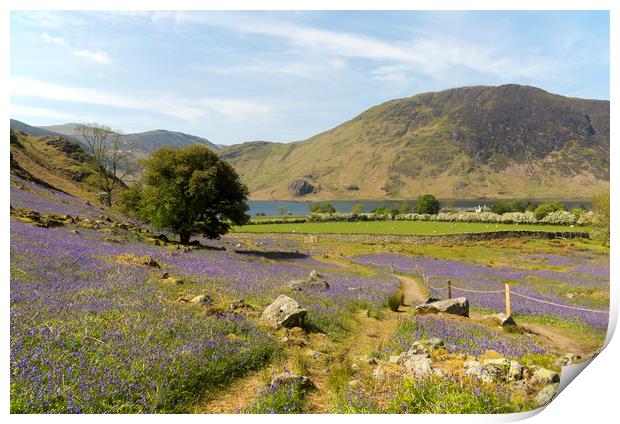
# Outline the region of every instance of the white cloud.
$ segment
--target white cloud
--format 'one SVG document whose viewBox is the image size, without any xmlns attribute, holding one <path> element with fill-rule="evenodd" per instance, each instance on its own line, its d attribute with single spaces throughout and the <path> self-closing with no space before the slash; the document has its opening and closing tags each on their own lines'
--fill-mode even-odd
<svg viewBox="0 0 620 424">
<path fill-rule="evenodd" d="M 97 63 L 104 64 L 110 64 L 111 60 L 106 53 L 99 50 L 95 51 L 95 52 L 87 50 L 73 50 L 74 55 Z"/>
<path fill-rule="evenodd" d="M 190 122 L 195 122 L 209 114 L 216 114 L 231 120 L 239 120 L 251 115 L 259 114 L 265 117 L 271 113 L 271 107 L 251 100 L 207 97 L 195 100 L 171 97 L 144 98 L 113 94 L 87 88 L 64 86 L 24 77 L 11 77 L 11 95 L 49 99 L 64 102 L 72 102 L 106 106 L 116 108 L 140 110 L 174 117 Z"/>
<path fill-rule="evenodd" d="M 43 32 L 40 37 L 41 41 L 48 44 L 54 44 L 62 46 L 69 49 L 75 56 L 100 64 L 110 64 L 111 60 L 107 54 L 101 50 L 93 51 L 85 49 L 78 49 L 74 48 L 61 37 L 52 36 L 46 32 Z"/>
<path fill-rule="evenodd" d="M 64 40 L 63 38 L 59 37 L 54 37 L 50 36 L 47 32 L 45 32 L 41 34 L 40 38 L 44 43 L 55 44 L 63 46 L 68 47 L 68 45 Z"/>
<path fill-rule="evenodd" d="M 397 41 L 387 41 L 356 33 L 328 30 L 283 21 L 238 14 L 179 12 L 175 15 L 163 14 L 158 19 L 172 18 L 175 26 L 180 27 L 189 24 L 201 24 L 229 29 L 245 34 L 261 35 L 278 39 L 290 44 L 301 55 L 306 55 L 310 52 L 319 57 L 331 57 L 333 65 L 346 66 L 345 58 L 364 59 L 381 63 L 382 67 L 389 66 L 400 66 L 400 75 L 393 74 L 387 78 L 400 78 L 405 74 L 411 72 L 420 73 L 436 80 L 445 80 L 457 69 L 469 69 L 484 74 L 502 78 L 537 77 L 559 65 L 535 54 L 529 55 L 527 60 L 523 60 L 523 55 L 512 56 L 498 46 L 477 44 L 466 40 L 453 38 L 440 33 L 421 33 L 410 39 Z"/>
</svg>

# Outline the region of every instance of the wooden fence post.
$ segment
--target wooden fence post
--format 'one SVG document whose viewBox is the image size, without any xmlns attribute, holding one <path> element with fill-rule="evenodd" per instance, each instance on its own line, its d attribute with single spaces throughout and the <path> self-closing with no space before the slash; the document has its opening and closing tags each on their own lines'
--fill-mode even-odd
<svg viewBox="0 0 620 424">
<path fill-rule="evenodd" d="M 447 280 L 448 295 L 448 299 L 451 299 L 452 297 L 452 293 L 451 280 Z"/>
<path fill-rule="evenodd" d="M 391 272 L 393 275 L 394 271 L 394 266 L 392 262 L 390 265 Z"/>
<path fill-rule="evenodd" d="M 505 283 L 505 312 L 507 317 L 511 317 L 511 308 L 510 291 L 510 287 L 508 283 Z"/>
</svg>

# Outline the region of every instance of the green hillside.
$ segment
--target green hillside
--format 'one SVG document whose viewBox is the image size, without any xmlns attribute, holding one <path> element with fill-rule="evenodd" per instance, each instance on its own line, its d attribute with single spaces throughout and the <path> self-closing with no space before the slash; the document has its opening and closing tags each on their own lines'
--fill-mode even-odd
<svg viewBox="0 0 620 424">
<path fill-rule="evenodd" d="M 390 101 L 372 108 L 335 128 L 306 140 L 288 144 L 252 142 L 225 148 L 221 154 L 234 165 L 251 191 L 253 199 L 290 199 L 306 193 L 303 198 L 313 199 L 382 198 L 410 198 L 422 193 L 431 192 L 442 198 L 501 198 L 530 197 L 589 198 L 595 190 L 609 186 L 609 102 L 571 98 L 555 95 L 536 88 L 511 84 L 497 87 L 482 86 L 459 88 Z"/>
<path fill-rule="evenodd" d="M 87 200 L 94 200 L 99 190 L 96 185 L 90 184 L 97 173 L 91 156 L 85 153 L 78 144 L 68 140 L 62 136 L 51 136 L 39 137 L 29 136 L 19 131 L 11 131 L 10 143 L 11 173 L 23 179 L 41 184 Z"/>
</svg>

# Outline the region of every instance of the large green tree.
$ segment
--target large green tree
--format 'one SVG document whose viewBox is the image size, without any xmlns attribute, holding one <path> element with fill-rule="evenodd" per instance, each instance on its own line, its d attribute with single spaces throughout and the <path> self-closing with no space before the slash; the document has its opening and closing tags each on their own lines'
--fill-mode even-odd
<svg viewBox="0 0 620 424">
<path fill-rule="evenodd" d="M 188 243 L 192 235 L 200 234 L 209 238 L 215 238 L 228 232 L 233 224 L 237 225 L 246 223 L 249 219 L 247 202 L 248 190 L 232 167 L 207 148 L 198 144 L 179 149 L 164 147 L 153 152 L 144 162 L 144 172 L 142 178 L 128 189 L 123 196 L 123 204 L 125 211 L 157 228 L 171 231 L 179 235 L 181 243 Z"/>
<path fill-rule="evenodd" d="M 436 199 L 434 195 L 430 194 L 426 194 L 424 195 L 418 196 L 414 209 L 414 212 L 420 214 L 437 214 L 441 208 L 440 202 Z"/>
</svg>

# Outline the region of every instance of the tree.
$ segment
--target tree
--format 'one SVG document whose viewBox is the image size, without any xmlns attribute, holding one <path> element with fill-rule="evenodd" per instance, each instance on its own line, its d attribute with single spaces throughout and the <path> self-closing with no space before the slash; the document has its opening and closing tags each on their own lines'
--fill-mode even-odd
<svg viewBox="0 0 620 424">
<path fill-rule="evenodd" d="M 199 234 L 212 239 L 228 232 L 232 225 L 240 225 L 248 222 L 249 217 L 246 213 L 249 209 L 246 203 L 249 192 L 231 165 L 221 159 L 208 148 L 200 145 L 191 145 L 180 149 L 164 147 L 153 152 L 144 162 L 144 172 L 142 178 L 128 189 L 122 196 L 124 210 L 151 224 L 154 228 L 169 230 L 179 235 L 181 243 L 188 244 L 192 235 Z"/>
<path fill-rule="evenodd" d="M 441 208 L 440 202 L 436 199 L 434 195 L 430 194 L 418 196 L 414 209 L 414 213 L 425 214 L 437 214 Z"/>
<path fill-rule="evenodd" d="M 351 213 L 355 214 L 359 214 L 363 213 L 363 204 L 359 203 L 355 204 L 354 204 L 351 210 Z"/>
<path fill-rule="evenodd" d="M 605 245 L 609 244 L 610 238 L 610 191 L 608 190 L 598 192 L 595 196 L 592 203 L 592 208 L 596 218 L 599 229 L 597 236 L 602 239 L 602 240 Z"/>
<path fill-rule="evenodd" d="M 283 206 L 278 206 L 276 209 L 279 215 L 284 215 L 288 212 L 288 208 Z"/>
<path fill-rule="evenodd" d="M 390 214 L 390 210 L 387 206 L 383 205 L 381 206 L 375 207 L 371 212 L 371 213 L 379 215 L 386 215 Z"/>
<path fill-rule="evenodd" d="M 332 204 L 328 202 L 324 203 L 314 203 L 310 205 L 310 213 L 325 214 L 331 214 L 336 212 L 336 210 Z"/>
<path fill-rule="evenodd" d="M 399 209 L 400 214 L 408 214 L 410 211 L 409 201 L 403 201 L 400 206 L 400 211 Z"/>
<path fill-rule="evenodd" d="M 549 213 L 557 211 L 565 210 L 565 207 L 563 203 L 558 201 L 555 201 L 551 203 L 545 203 L 541 204 L 535 209 L 534 213 L 536 220 L 540 220 L 547 216 Z"/>
<path fill-rule="evenodd" d="M 76 129 L 81 136 L 87 148 L 87 152 L 91 154 L 94 159 L 98 177 L 96 182 L 104 194 L 103 201 L 107 206 L 111 206 L 113 193 L 119 186 L 123 186 L 126 178 L 134 173 L 135 166 L 128 151 L 123 151 L 121 147 L 121 134 L 108 127 L 95 123 L 78 125 Z"/>
</svg>

